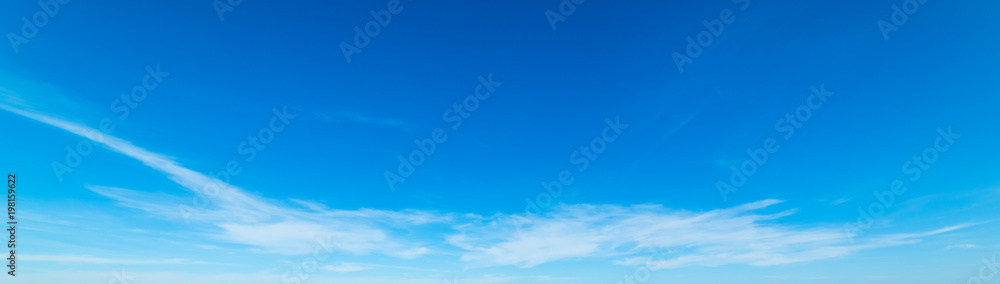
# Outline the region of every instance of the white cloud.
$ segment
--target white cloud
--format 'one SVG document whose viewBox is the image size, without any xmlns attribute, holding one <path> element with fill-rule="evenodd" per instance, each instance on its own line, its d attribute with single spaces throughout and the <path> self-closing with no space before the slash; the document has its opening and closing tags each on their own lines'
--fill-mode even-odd
<svg viewBox="0 0 1000 284">
<path fill-rule="evenodd" d="M 359 271 L 372 269 L 372 267 L 359 264 L 355 263 L 345 263 L 336 266 L 332 265 L 329 265 L 321 267 L 324 270 L 332 271 L 337 272 L 343 273 Z"/>
<path fill-rule="evenodd" d="M 138 160 L 194 193 L 210 195 L 211 205 L 198 211 L 195 220 L 210 225 L 211 229 L 202 233 L 218 241 L 251 246 L 258 252 L 281 254 L 309 254 L 328 241 L 337 251 L 354 254 L 377 253 L 402 258 L 416 258 L 432 252 L 425 243 L 415 240 L 413 231 L 404 236 L 399 231 L 434 223 L 453 223 L 455 232 L 444 236 L 445 242 L 457 248 L 461 260 L 473 266 L 494 266 L 511 265 L 530 267 L 554 261 L 590 258 L 615 258 L 619 264 L 649 263 L 658 268 L 744 264 L 761 266 L 810 261 L 844 256 L 859 250 L 918 242 L 920 238 L 962 228 L 967 225 L 955 226 L 919 234 L 871 235 L 852 244 L 845 233 L 836 227 L 778 225 L 774 220 L 794 214 L 794 209 L 765 215 L 755 211 L 768 209 L 782 201 L 766 200 L 705 212 L 670 210 L 658 205 L 559 205 L 543 215 L 499 215 L 486 218 L 469 214 L 462 216 L 415 210 L 392 211 L 372 209 L 336 210 L 309 201 L 293 201 L 299 207 L 292 207 L 248 193 L 242 189 L 184 167 L 165 156 L 145 150 L 119 138 L 103 134 L 91 128 L 45 115 L 14 108 L 0 104 L 0 108 L 99 142 L 111 150 Z M 90 190 L 117 201 L 122 205 L 169 218 L 180 219 L 178 204 L 192 204 L 182 197 L 104 186 L 87 186 Z M 86 256 L 58 258 L 39 256 L 50 261 L 106 262 L 111 260 Z M 668 249 L 675 252 L 661 259 L 648 258 L 646 251 Z"/>
<path fill-rule="evenodd" d="M 305 209 L 283 206 L 277 202 L 266 200 L 222 181 L 184 167 L 167 157 L 136 146 L 129 142 L 88 127 L 53 117 L 0 104 L 1 109 L 53 126 L 94 141 L 116 152 L 138 160 L 194 193 L 209 197 L 210 206 L 196 209 L 194 220 L 211 224 L 222 231 L 208 234 L 221 241 L 252 246 L 261 252 L 281 254 L 309 254 L 320 244 L 319 239 L 335 239 L 337 247 L 343 252 L 359 254 L 378 253 L 406 258 L 414 258 L 430 252 L 428 248 L 413 243 L 405 238 L 393 236 L 390 230 L 395 227 L 406 227 L 450 220 L 448 216 L 413 210 L 398 212 L 371 209 L 351 210 L 324 210 L 320 207 L 314 206 Z M 87 186 L 90 190 L 117 201 L 124 206 L 138 209 L 169 218 L 180 219 L 183 213 L 180 205 L 194 206 L 192 200 L 160 193 L 152 193 L 105 186 Z"/>
<path fill-rule="evenodd" d="M 838 205 L 846 202 L 850 200 L 850 198 L 840 198 L 842 199 L 838 199 L 830 203 L 832 205 Z"/>
<path fill-rule="evenodd" d="M 14 283 L 121 283 L 117 277 L 128 279 L 128 283 L 163 284 L 183 283 L 188 284 L 205 284 L 228 283 L 255 284 L 296 283 L 285 279 L 286 275 L 261 272 L 255 273 L 227 274 L 223 273 L 207 274 L 167 272 L 137 272 L 130 270 L 111 270 L 104 272 L 63 270 L 65 271 L 49 271 L 45 273 L 26 274 L 18 275 Z M 392 277 L 388 276 L 366 277 L 337 277 L 329 275 L 311 275 L 308 280 L 300 283 L 327 283 L 350 284 L 388 283 L 401 284 L 440 284 L 444 283 L 465 284 L 492 284 L 515 283 L 521 284 L 548 283 L 582 283 L 579 279 L 539 276 L 520 276 L 486 275 L 474 277 L 455 278 L 407 277 Z"/>
<path fill-rule="evenodd" d="M 131 259 L 114 259 L 97 257 L 86 255 L 32 255 L 21 255 L 19 256 L 21 260 L 33 261 L 41 261 L 67 263 L 100 264 L 179 264 L 218 264 L 216 263 L 206 262 L 179 258 L 156 260 L 151 260 L 147 259 L 143 260 Z"/>
<path fill-rule="evenodd" d="M 615 263 L 629 265 L 644 263 L 660 269 L 694 266 L 715 266 L 727 264 L 742 264 L 762 266 L 801 262 L 845 256 L 857 250 L 913 243 L 924 237 L 958 229 L 965 226 L 956 226 L 919 234 L 902 234 L 877 236 L 852 244 L 845 233 L 838 228 L 817 226 L 807 227 L 779 225 L 772 220 L 793 214 L 794 209 L 772 214 L 753 213 L 781 202 L 776 200 L 765 200 L 730 208 L 698 213 L 679 210 L 669 210 L 657 205 L 618 206 L 614 205 L 559 205 L 544 215 L 519 215 L 488 218 L 478 223 L 456 227 L 461 231 L 446 238 L 450 243 L 466 250 L 460 258 L 476 266 L 511 265 L 530 267 L 554 261 L 587 258 L 625 258 Z M 648 256 L 651 250 L 671 250 L 674 252 L 656 259 Z"/>
</svg>

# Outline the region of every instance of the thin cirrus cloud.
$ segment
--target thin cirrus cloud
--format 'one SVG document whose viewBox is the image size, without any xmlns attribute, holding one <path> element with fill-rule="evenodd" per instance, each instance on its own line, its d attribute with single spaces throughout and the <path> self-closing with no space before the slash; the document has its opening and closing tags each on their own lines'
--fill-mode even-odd
<svg viewBox="0 0 1000 284">
<path fill-rule="evenodd" d="M 794 209 L 772 214 L 755 213 L 782 202 L 777 200 L 764 200 L 731 208 L 700 212 L 667 209 L 657 205 L 618 206 L 614 205 L 561 205 L 545 215 L 518 215 L 487 218 L 477 223 L 455 226 L 461 232 L 447 236 L 448 242 L 465 250 L 460 258 L 474 266 L 516 265 L 524 268 L 561 260 L 587 258 L 620 258 L 615 263 L 625 265 L 646 264 L 655 269 L 665 269 L 692 266 L 716 266 L 728 264 L 745 264 L 759 266 L 775 265 L 841 257 L 860 250 L 915 243 L 921 238 L 956 230 L 970 225 L 960 225 L 917 234 L 901 234 L 877 236 L 853 243 L 843 231 L 834 227 L 801 227 L 776 224 L 774 220 L 794 214 Z M 672 251 L 664 255 L 649 256 L 667 250 Z"/>
<path fill-rule="evenodd" d="M 156 260 L 142 259 L 113 259 L 97 257 L 86 255 L 23 255 L 25 256 L 20 256 L 21 260 L 36 261 L 43 261 L 69 263 L 105 264 L 218 264 L 216 263 L 206 262 L 180 258 Z"/>
<path fill-rule="evenodd" d="M 195 219 L 213 225 L 222 231 L 208 235 L 220 241 L 251 246 L 260 252 L 283 254 L 302 254 L 309 253 L 322 244 L 323 239 L 331 240 L 340 251 L 357 254 L 379 253 L 404 258 L 415 258 L 430 251 L 426 248 L 392 235 L 382 224 L 419 225 L 448 219 L 448 218 L 411 210 L 409 214 L 376 210 L 331 210 L 318 212 L 282 206 L 250 194 L 242 189 L 182 166 L 162 155 L 148 151 L 122 139 L 102 133 L 95 129 L 46 115 L 0 104 L 0 108 L 36 121 L 50 125 L 96 142 L 116 152 L 138 160 L 144 164 L 166 175 L 169 179 L 198 194 L 210 193 L 211 206 L 197 209 Z M 182 210 L 178 205 L 183 198 L 104 186 L 87 186 L 91 190 L 117 201 L 124 206 L 143 210 L 169 218 L 181 218 Z M 215 185 L 214 190 L 205 190 Z"/>
<path fill-rule="evenodd" d="M 340 273 L 348 273 L 352 272 L 368 270 L 378 268 L 382 268 L 398 270 L 424 271 L 433 272 L 441 272 L 443 271 L 432 269 L 428 269 L 413 267 L 403 266 L 387 265 L 363 263 L 341 263 L 337 265 L 327 265 L 320 267 L 321 269 Z"/>
<path fill-rule="evenodd" d="M 486 217 L 470 214 L 459 215 L 413 210 L 390 211 L 373 209 L 335 210 L 310 201 L 292 200 L 293 206 L 255 196 L 242 189 L 184 167 L 163 155 L 150 152 L 119 138 L 101 134 L 94 129 L 42 114 L 0 104 L 0 108 L 95 141 L 118 153 L 131 157 L 164 174 L 171 180 L 196 193 L 202 194 L 207 186 L 214 184 L 220 186 L 211 199 L 212 205 L 198 210 L 196 220 L 211 225 L 213 229 L 203 233 L 217 241 L 250 246 L 254 252 L 291 255 L 312 253 L 323 239 L 332 240 L 337 251 L 360 255 L 375 253 L 406 259 L 416 258 L 435 252 L 426 244 L 444 242 L 446 250 L 439 253 L 456 254 L 471 267 L 508 266 L 532 267 L 551 262 L 579 259 L 609 259 L 618 264 L 630 265 L 645 263 L 658 269 L 735 264 L 765 266 L 842 257 L 861 250 L 916 243 L 922 238 L 959 229 L 969 225 L 954 226 L 917 234 L 873 235 L 854 242 L 843 231 L 831 226 L 794 226 L 778 224 L 777 219 L 794 214 L 795 209 L 768 214 L 760 213 L 782 202 L 777 200 L 764 200 L 729 208 L 700 212 L 667 209 L 659 205 L 559 205 L 542 215 L 502 214 Z M 104 186 L 87 186 L 91 190 L 126 206 L 167 218 L 179 219 L 178 203 L 185 204 L 182 197 Z M 429 235 L 439 235 L 439 239 L 415 240 L 399 236 L 398 230 L 414 230 L 435 223 L 452 225 L 450 232 L 432 231 Z M 324 267 L 327 271 L 346 272 L 365 270 L 374 267 L 357 264 Z M 61 261 L 100 262 L 101 258 L 63 256 Z M 649 251 L 665 251 L 672 253 L 651 257 Z M 40 260 L 59 261 L 57 257 L 44 257 Z"/>
<path fill-rule="evenodd" d="M 365 265 L 353 263 L 345 263 L 338 265 L 329 265 L 321 267 L 321 269 L 331 271 L 342 273 L 345 273 L 359 271 L 372 269 L 372 267 Z"/>
</svg>

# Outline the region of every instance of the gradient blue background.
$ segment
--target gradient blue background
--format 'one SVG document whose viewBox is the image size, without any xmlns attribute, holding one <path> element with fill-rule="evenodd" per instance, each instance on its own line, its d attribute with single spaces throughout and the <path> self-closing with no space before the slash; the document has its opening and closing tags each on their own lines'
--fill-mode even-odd
<svg viewBox="0 0 1000 284">
<path fill-rule="evenodd" d="M 902 1 L 751 2 L 705 51 L 679 73 L 671 57 L 723 9 L 739 9 L 731 1 L 585 1 L 553 32 L 543 13 L 559 1 L 403 1 L 403 10 L 348 64 L 337 45 L 354 39 L 353 28 L 371 20 L 368 10 L 385 8 L 386 1 L 244 1 L 220 21 L 210 1 L 136 2 L 70 1 L 17 54 L 8 45 L 0 49 L 0 87 L 12 93 L 0 104 L 15 105 L 14 98 L 38 112 L 95 128 L 105 116 L 115 121 L 114 135 L 201 173 L 219 171 L 230 160 L 243 158 L 236 145 L 268 124 L 274 108 L 286 107 L 298 117 L 230 183 L 263 198 L 311 200 L 336 209 L 424 210 L 485 215 L 523 213 L 526 198 L 532 198 L 563 169 L 575 169 L 570 154 L 599 135 L 606 118 L 618 117 L 630 127 L 585 171 L 554 202 L 568 204 L 660 204 L 668 208 L 704 211 L 772 198 L 800 211 L 779 221 L 783 224 L 840 226 L 857 218 L 857 209 L 875 201 L 872 191 L 888 189 L 892 180 L 908 178 L 901 170 L 903 163 L 933 144 L 938 128 L 950 127 L 962 137 L 904 194 L 869 233 L 913 233 L 964 223 L 977 225 L 910 245 L 871 250 L 845 257 L 778 266 L 698 267 L 655 272 L 655 280 L 683 282 L 708 275 L 713 281 L 857 283 L 958 283 L 975 274 L 982 258 L 1000 250 L 996 240 L 1000 143 L 997 86 L 1000 40 L 994 14 L 1000 4 L 988 1 L 928 1 L 885 41 L 876 24 Z M 19 173 L 22 212 L 26 217 L 19 239 L 22 254 L 77 255 L 140 259 L 182 257 L 226 265 L 133 264 L 128 269 L 152 273 L 175 272 L 213 274 L 257 272 L 300 257 L 260 255 L 238 245 L 221 254 L 190 246 L 201 241 L 188 226 L 122 206 L 84 187 L 95 184 L 191 197 L 191 193 L 132 159 L 99 147 L 59 183 L 51 168 L 80 137 L 9 112 L 0 112 L 5 129 L 0 151 L 4 170 Z M 780 136 L 773 124 L 806 102 L 813 84 L 836 94 L 795 133 L 742 188 L 724 201 L 714 185 L 767 138 Z M 449 127 L 441 113 L 474 92 L 478 76 L 491 74 L 502 85 L 456 130 L 448 129 L 448 140 L 392 192 L 382 174 L 397 167 L 396 157 L 416 149 L 412 140 L 428 138 L 433 129 Z M 500 266 L 461 273 L 574 277 L 609 283 L 633 269 L 587 258 L 527 268 Z M 117 119 L 110 102 L 140 82 L 147 66 L 158 66 L 170 75 L 124 120 Z M 40 10 L 33 1 L 7 2 L 0 11 L 0 31 L 19 32 L 22 18 Z M 367 261 L 462 272 L 461 262 L 445 254 L 414 261 L 369 256 Z M 106 271 L 121 265 L 23 261 L 23 272 Z"/>
</svg>

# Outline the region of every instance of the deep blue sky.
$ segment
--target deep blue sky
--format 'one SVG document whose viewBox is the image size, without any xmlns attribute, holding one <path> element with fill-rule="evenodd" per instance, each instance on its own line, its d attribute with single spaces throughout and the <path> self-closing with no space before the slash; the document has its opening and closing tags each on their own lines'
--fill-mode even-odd
<svg viewBox="0 0 1000 284">
<path fill-rule="evenodd" d="M 87 277 L 106 282 L 113 267 L 169 278 L 193 274 L 238 282 L 236 273 L 259 273 L 259 279 L 277 279 L 317 235 L 339 232 L 359 238 L 315 276 L 338 281 L 463 278 L 468 282 L 613 282 L 636 269 L 633 260 L 655 246 L 671 252 L 669 269 L 654 271 L 654 279 L 681 281 L 709 273 L 711 282 L 737 279 L 758 283 L 808 282 L 963 281 L 979 268 L 979 257 L 994 255 L 998 192 L 997 71 L 1000 28 L 992 17 L 999 4 L 985 1 L 926 2 L 886 39 L 876 22 L 892 21 L 893 7 L 905 1 L 773 2 L 711 1 L 583 2 L 552 30 L 544 11 L 558 9 L 560 1 L 401 1 L 402 10 L 348 63 L 339 46 L 373 18 L 368 11 L 386 9 L 388 0 L 341 2 L 245 0 L 221 19 L 210 1 L 96 3 L 69 1 L 27 43 L 4 47 L 0 57 L 0 115 L 8 134 L 0 146 L 4 169 L 22 174 L 24 272 L 65 278 L 23 278 L 42 282 Z M 201 209 L 211 217 L 179 218 L 178 205 L 190 206 L 203 176 L 223 170 L 229 161 L 238 161 L 242 171 L 228 183 L 236 202 L 219 201 Z M 101 144 L 59 182 L 51 163 L 65 161 L 66 149 L 84 139 L 72 132 L 99 126 L 104 117 L 114 122 L 117 140 Z M 857 221 L 859 208 L 868 208 L 895 179 L 905 181 L 909 190 L 851 242 L 827 235 Z M 501 229 L 511 217 L 525 214 L 525 198 L 534 198 L 565 169 L 575 178 L 541 215 L 525 215 L 531 222 L 521 236 Z M 391 190 L 383 176 L 438 127 L 449 135 L 411 176 Z M 781 147 L 737 191 L 722 198 L 716 186 L 770 137 Z M 680 72 L 673 57 L 727 8 L 736 18 Z M 474 93 L 482 75 L 502 84 L 456 130 L 443 118 L 444 112 Z M 278 108 L 296 116 L 251 162 L 239 150 L 241 142 L 268 126 Z M 169 75 L 122 120 L 113 101 L 143 81 L 146 69 L 158 67 Z M 572 153 L 601 135 L 608 118 L 630 125 L 582 172 Z M 903 164 L 936 144 L 938 129 L 949 129 L 962 136 L 914 181 Z M 774 124 L 807 103 L 819 86 L 834 94 L 787 140 Z M 17 2 L 0 8 L 0 30 L 21 34 L 22 18 L 43 10 L 35 2 Z M 653 220 L 651 224 L 700 215 L 689 228 L 650 229 L 625 220 Z M 770 206 L 729 216 L 709 213 L 756 202 Z M 588 237 L 614 228 L 629 231 L 604 238 Z M 744 241 L 732 238 L 771 230 L 775 232 Z M 784 245 L 756 252 L 754 242 Z M 788 210 L 798 210 L 777 220 L 763 217 Z"/>
</svg>

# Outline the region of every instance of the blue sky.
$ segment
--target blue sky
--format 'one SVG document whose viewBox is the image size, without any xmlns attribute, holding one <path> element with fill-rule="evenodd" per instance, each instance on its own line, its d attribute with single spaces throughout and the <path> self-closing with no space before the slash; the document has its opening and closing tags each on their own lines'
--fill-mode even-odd
<svg viewBox="0 0 1000 284">
<path fill-rule="evenodd" d="M 19 177 L 18 283 L 327 283 L 611 283 L 624 282 L 869 283 L 962 283 L 997 272 L 990 264 L 998 251 L 996 214 L 1000 200 L 997 66 L 1000 28 L 991 18 L 1000 3 L 924 1 L 758 2 L 753 0 L 612 2 L 604 1 L 475 1 L 443 3 L 375 0 L 333 4 L 315 1 L 184 1 L 165 3 L 52 2 L 5 3 L 0 22 L 10 44 L 0 51 L 0 115 L 6 129 L 0 153 L 3 168 Z M 357 36 L 368 24 L 372 35 Z"/>
</svg>

